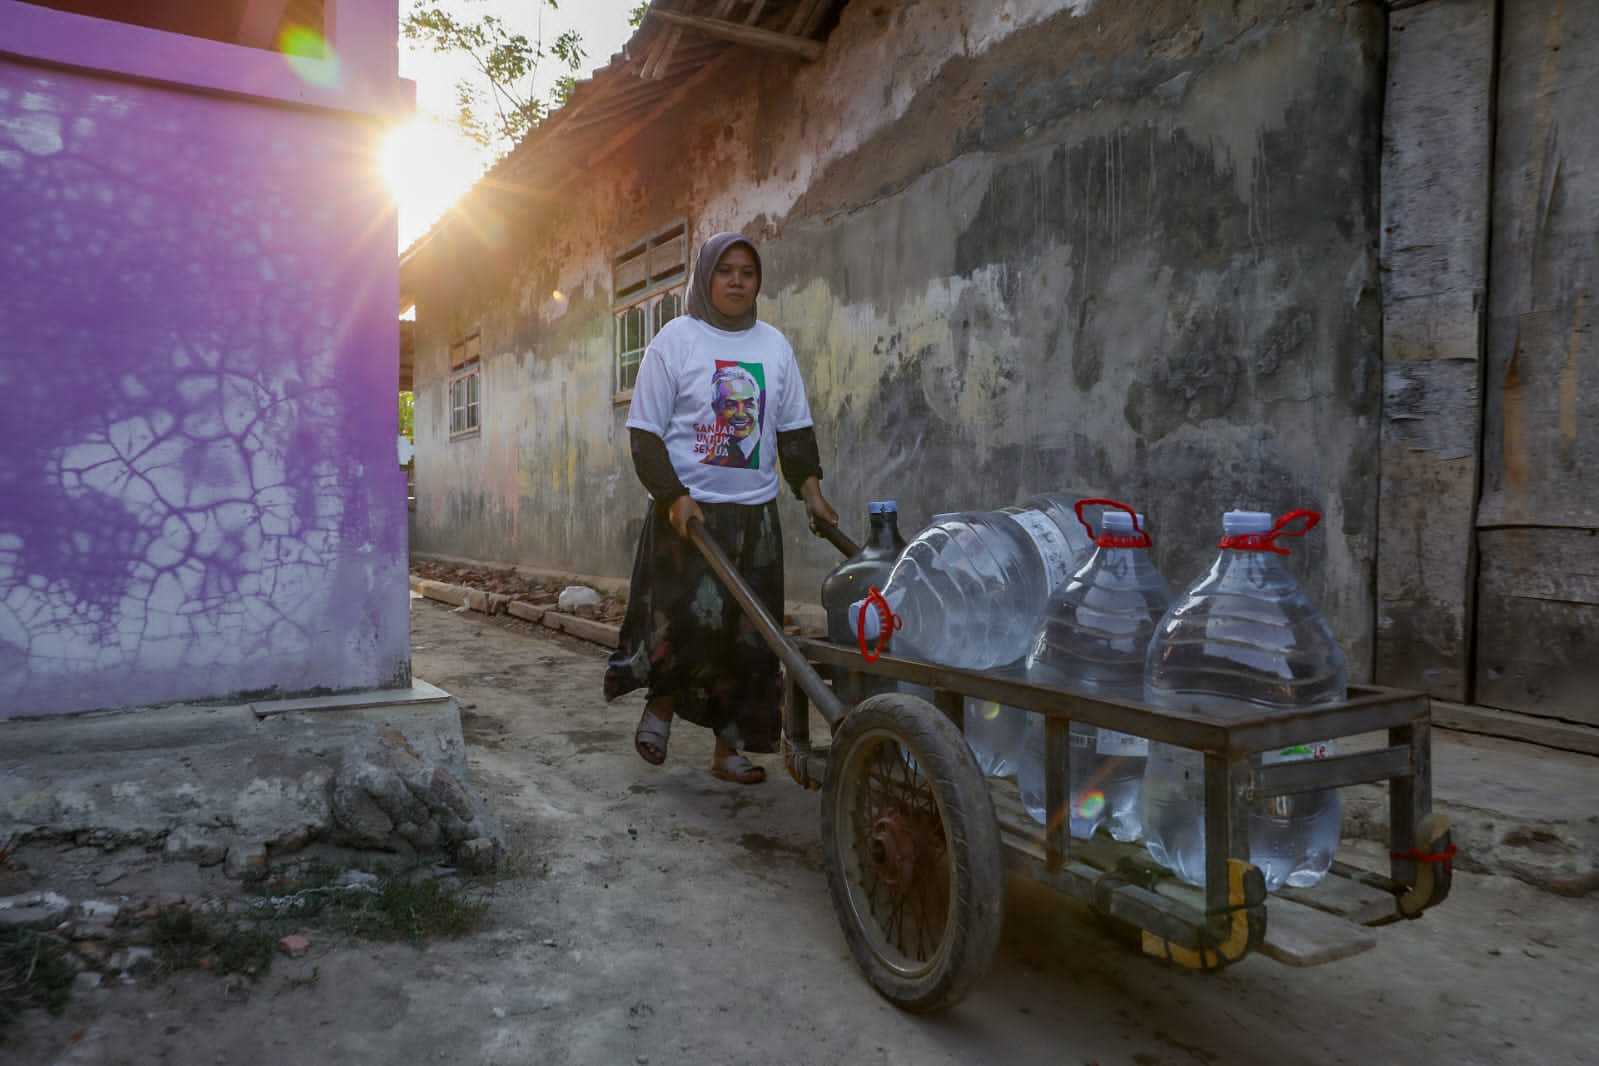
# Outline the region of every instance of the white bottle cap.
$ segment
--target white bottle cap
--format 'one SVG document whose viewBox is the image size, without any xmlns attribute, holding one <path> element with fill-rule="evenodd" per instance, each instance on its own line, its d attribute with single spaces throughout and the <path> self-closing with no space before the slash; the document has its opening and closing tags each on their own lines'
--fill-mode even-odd
<svg viewBox="0 0 1599 1066">
<path fill-rule="evenodd" d="M 1133 516 L 1127 512 L 1111 509 L 1104 512 L 1101 519 L 1104 530 L 1108 532 L 1129 534 L 1134 532 Z M 1137 517 L 1137 527 L 1140 531 L 1144 530 L 1144 516 L 1141 512 Z"/>
<path fill-rule="evenodd" d="M 861 637 L 861 610 L 865 605 L 865 638 L 870 643 L 875 643 L 882 634 L 882 618 L 875 606 L 869 604 L 863 599 L 852 604 L 849 609 L 848 621 L 851 633 L 857 638 Z"/>
<path fill-rule="evenodd" d="M 1247 511 L 1230 511 L 1225 513 L 1223 518 L 1224 532 L 1228 535 L 1262 533 L 1268 532 L 1273 524 L 1273 516 L 1270 512 Z"/>
</svg>

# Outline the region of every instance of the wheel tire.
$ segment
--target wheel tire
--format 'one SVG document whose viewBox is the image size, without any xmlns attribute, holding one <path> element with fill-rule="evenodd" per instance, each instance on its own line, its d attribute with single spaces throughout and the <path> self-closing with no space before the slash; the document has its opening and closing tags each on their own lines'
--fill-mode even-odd
<svg viewBox="0 0 1599 1066">
<path fill-rule="evenodd" d="M 852 953 L 871 984 L 894 1005 L 910 1012 L 931 1013 L 950 1007 L 963 998 L 990 967 L 998 946 L 1004 914 L 1004 872 L 998 832 L 988 788 L 958 728 L 933 706 L 916 697 L 895 693 L 870 697 L 849 714 L 834 737 L 822 806 L 822 833 L 831 899 Z M 917 934 L 913 946 L 907 926 Z"/>
</svg>

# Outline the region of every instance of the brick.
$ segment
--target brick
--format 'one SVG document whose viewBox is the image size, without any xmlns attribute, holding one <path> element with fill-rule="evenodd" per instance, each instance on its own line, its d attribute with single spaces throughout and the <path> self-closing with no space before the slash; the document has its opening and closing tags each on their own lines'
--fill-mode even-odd
<svg viewBox="0 0 1599 1066">
<path fill-rule="evenodd" d="M 545 608 L 523 601 L 511 600 L 506 607 L 507 613 L 524 620 L 535 623 L 540 622 L 545 614 Z"/>
<path fill-rule="evenodd" d="M 278 942 L 278 948 L 285 955 L 291 958 L 301 958 L 309 952 L 311 945 L 310 938 L 302 934 L 293 934 L 282 937 Z"/>
<path fill-rule="evenodd" d="M 435 581 L 422 581 L 419 590 L 424 597 L 455 606 L 462 606 L 466 604 L 469 590 L 464 587 Z"/>
<path fill-rule="evenodd" d="M 619 645 L 620 627 L 547 610 L 541 620 L 545 626 L 575 637 L 613 648 Z"/>
</svg>

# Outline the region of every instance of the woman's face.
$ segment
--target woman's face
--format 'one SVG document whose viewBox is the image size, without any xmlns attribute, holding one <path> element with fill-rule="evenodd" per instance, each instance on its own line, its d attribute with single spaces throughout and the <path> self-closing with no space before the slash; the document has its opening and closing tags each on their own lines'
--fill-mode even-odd
<svg viewBox="0 0 1599 1066">
<path fill-rule="evenodd" d="M 749 248 L 743 245 L 735 245 L 721 256 L 713 273 L 710 288 L 711 302 L 717 311 L 730 318 L 740 317 L 750 309 L 759 291 L 760 279 L 755 259 Z"/>
</svg>

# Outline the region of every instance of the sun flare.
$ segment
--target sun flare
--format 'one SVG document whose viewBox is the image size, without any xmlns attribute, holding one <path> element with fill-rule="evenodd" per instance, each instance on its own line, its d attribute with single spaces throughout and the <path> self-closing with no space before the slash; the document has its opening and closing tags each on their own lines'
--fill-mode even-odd
<svg viewBox="0 0 1599 1066">
<path fill-rule="evenodd" d="M 458 200 L 481 175 L 485 161 L 483 150 L 452 124 L 422 113 L 390 131 L 383 144 L 380 157 L 381 173 L 399 209 L 400 247 L 409 245 Z"/>
</svg>

